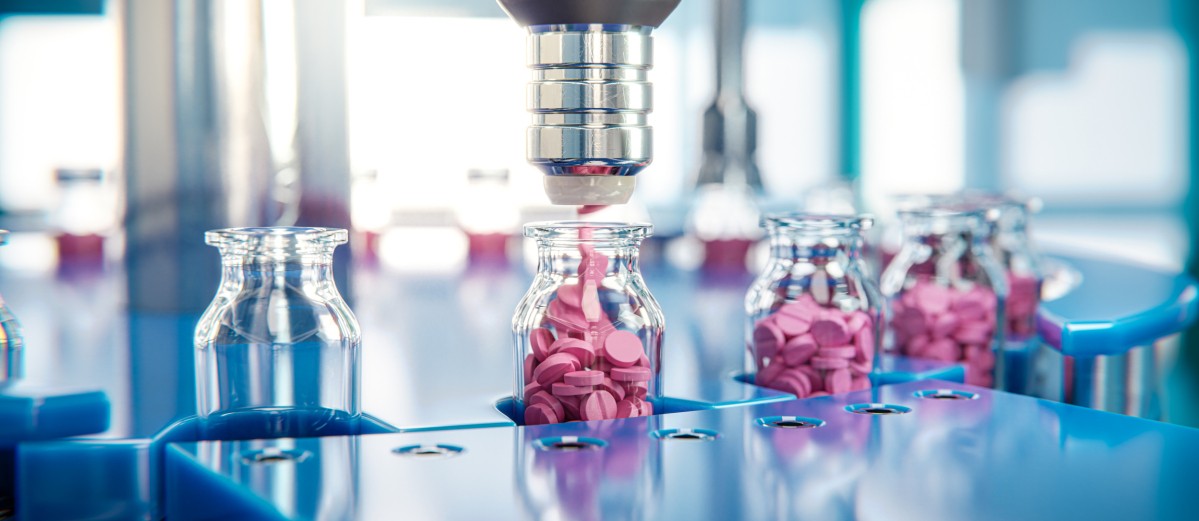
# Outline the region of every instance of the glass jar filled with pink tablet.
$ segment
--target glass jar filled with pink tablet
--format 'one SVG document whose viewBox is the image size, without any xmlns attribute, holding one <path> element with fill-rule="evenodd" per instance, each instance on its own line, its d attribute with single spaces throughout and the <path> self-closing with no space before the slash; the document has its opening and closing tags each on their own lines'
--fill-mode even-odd
<svg viewBox="0 0 1199 521">
<path fill-rule="evenodd" d="M 661 350 L 665 321 L 661 308 L 650 293 L 638 268 L 640 242 L 652 233 L 651 225 L 601 222 L 550 222 L 525 225 L 525 236 L 538 242 L 538 268 L 533 284 L 518 305 L 513 320 L 515 355 L 515 379 L 513 393 L 516 417 L 528 425 L 623 418 L 652 415 L 661 393 Z"/>
<path fill-rule="evenodd" d="M 905 196 L 897 200 L 904 238 L 901 248 L 882 274 L 880 288 L 890 302 L 889 348 L 901 355 L 964 364 L 966 369 L 965 381 L 969 384 L 990 387 L 1001 381 L 1004 328 L 996 326 L 1005 322 L 1006 277 L 992 250 L 992 228 L 987 220 L 987 209 L 956 196 Z"/>
<path fill-rule="evenodd" d="M 1006 342 L 1010 347 L 1014 343 L 1026 343 L 1035 338 L 1035 314 L 1041 299 L 1041 289 L 1044 277 L 1039 255 L 1033 246 L 1028 227 L 1031 215 L 1040 209 L 1039 199 L 991 193 L 969 193 L 963 194 L 967 200 L 988 210 L 987 219 L 991 226 L 991 249 L 1005 273 L 1008 289 L 1005 305 L 1005 320 Z"/>
<path fill-rule="evenodd" d="M 1050 369 L 1041 366 L 1047 363 L 1039 349 L 1040 344 L 1036 329 L 1036 313 L 1040 303 L 1044 278 L 1040 257 L 1033 246 L 1029 231 L 1030 217 L 1041 208 L 1039 199 L 1015 196 L 1006 194 L 970 191 L 962 194 L 964 200 L 986 210 L 991 240 L 991 249 L 1004 272 L 1008 290 L 1004 308 L 1004 389 L 1011 392 L 1031 393 L 1039 375 Z"/>
<path fill-rule="evenodd" d="M 882 325 L 884 301 L 862 258 L 863 232 L 873 225 L 871 217 L 791 213 L 769 215 L 761 221 L 769 234 L 771 255 L 767 266 L 750 287 L 745 302 L 747 317 L 747 369 L 756 384 L 788 392 L 802 398 L 870 388 Z"/>
</svg>

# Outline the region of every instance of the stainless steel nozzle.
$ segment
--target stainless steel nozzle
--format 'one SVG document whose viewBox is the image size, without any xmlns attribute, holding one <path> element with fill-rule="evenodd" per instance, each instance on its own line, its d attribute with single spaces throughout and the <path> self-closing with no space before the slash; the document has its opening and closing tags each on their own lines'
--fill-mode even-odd
<svg viewBox="0 0 1199 521">
<path fill-rule="evenodd" d="M 651 29 L 660 25 L 678 5 L 681 0 L 497 0 L 501 7 L 520 25 L 528 28 L 528 65 L 532 71 L 527 106 L 533 117 L 527 136 L 527 159 L 545 172 L 544 189 L 554 205 L 602 205 L 627 203 L 635 185 L 635 175 L 652 161 L 652 131 L 646 120 L 652 108 L 651 87 L 645 76 L 652 65 Z"/>
<path fill-rule="evenodd" d="M 652 88 L 646 76 L 652 65 L 651 27 L 604 24 L 530 25 L 527 49 L 532 78 L 527 89 L 527 107 L 533 118 L 527 134 L 527 159 L 546 174 L 544 187 L 553 204 L 573 205 L 626 203 L 632 193 L 636 174 L 651 162 L 652 154 L 652 131 L 647 122 L 647 115 L 652 109 Z"/>
</svg>

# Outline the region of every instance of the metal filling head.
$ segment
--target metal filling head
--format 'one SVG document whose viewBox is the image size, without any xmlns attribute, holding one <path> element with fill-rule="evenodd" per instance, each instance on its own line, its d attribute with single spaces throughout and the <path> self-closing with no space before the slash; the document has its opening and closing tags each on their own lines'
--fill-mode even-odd
<svg viewBox="0 0 1199 521">
<path fill-rule="evenodd" d="M 635 175 L 652 161 L 652 131 L 646 119 L 652 108 L 652 88 L 646 76 L 652 65 L 652 43 L 649 26 L 606 24 L 555 24 L 530 26 L 527 49 L 532 78 L 527 89 L 527 108 L 533 117 L 527 135 L 527 159 L 546 174 L 544 187 L 552 203 L 561 205 L 620 204 L 627 202 L 635 185 Z"/>
</svg>

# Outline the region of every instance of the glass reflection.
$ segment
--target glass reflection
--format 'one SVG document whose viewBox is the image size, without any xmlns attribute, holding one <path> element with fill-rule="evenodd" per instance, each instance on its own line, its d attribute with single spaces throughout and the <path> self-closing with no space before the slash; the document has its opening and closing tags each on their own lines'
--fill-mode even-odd
<svg viewBox="0 0 1199 521">
<path fill-rule="evenodd" d="M 577 434 L 585 438 L 579 444 L 570 436 L 555 436 L 547 433 L 563 434 L 564 430 L 521 429 L 521 437 L 516 448 L 518 465 L 516 471 L 517 492 L 527 519 L 597 521 L 611 519 L 655 519 L 653 508 L 661 493 L 661 454 L 659 442 L 649 435 L 659 423 L 660 418 L 655 417 L 648 420 L 615 420 L 589 423 L 586 430 L 578 429 Z M 607 443 L 601 447 L 586 445 L 591 438 Z"/>
<path fill-rule="evenodd" d="M 288 439 L 204 443 L 199 445 L 197 458 L 212 471 L 228 476 L 238 485 L 269 502 L 288 519 L 303 519 L 317 521 L 354 520 L 358 509 L 359 471 L 359 437 L 343 437 Z"/>
</svg>

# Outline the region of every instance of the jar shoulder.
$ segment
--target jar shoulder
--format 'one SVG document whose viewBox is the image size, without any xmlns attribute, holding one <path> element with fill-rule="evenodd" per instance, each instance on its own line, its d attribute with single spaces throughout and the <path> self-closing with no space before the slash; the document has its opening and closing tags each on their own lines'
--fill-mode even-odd
<svg viewBox="0 0 1199 521">
<path fill-rule="evenodd" d="M 835 265 L 818 266 L 808 263 L 780 261 L 769 264 L 753 281 L 746 292 L 745 305 L 747 313 L 752 314 L 771 309 L 780 302 L 795 300 L 806 294 L 813 296 L 819 302 L 830 302 L 834 300 L 850 298 L 858 301 L 857 307 L 862 308 L 881 306 L 883 299 L 878 291 L 878 284 L 864 263 L 854 262 Z"/>
<path fill-rule="evenodd" d="M 347 304 L 335 291 L 330 295 L 312 295 L 297 291 L 273 291 L 266 294 L 251 292 L 224 292 L 217 295 L 203 314 L 196 327 L 195 341 L 198 346 L 204 344 L 285 343 L 316 342 L 336 342 L 359 339 L 361 335 L 359 323 Z"/>
</svg>

